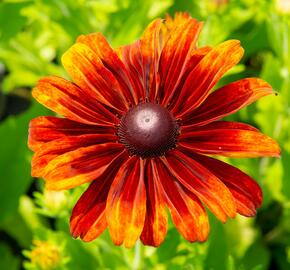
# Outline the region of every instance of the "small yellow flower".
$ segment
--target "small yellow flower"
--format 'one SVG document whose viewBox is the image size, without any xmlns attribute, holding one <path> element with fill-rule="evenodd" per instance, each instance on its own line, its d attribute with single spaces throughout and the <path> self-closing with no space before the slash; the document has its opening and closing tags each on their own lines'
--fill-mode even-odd
<svg viewBox="0 0 290 270">
<path fill-rule="evenodd" d="M 290 1 L 288 0 L 276 0 L 276 8 L 278 11 L 279 12 L 285 14 L 290 14 Z"/>
<path fill-rule="evenodd" d="M 43 201 L 45 205 L 43 206 L 45 206 L 53 212 L 59 213 L 67 206 L 68 202 L 67 195 L 65 191 L 57 191 L 45 190 L 43 195 L 44 195 Z"/>
<path fill-rule="evenodd" d="M 31 251 L 24 251 L 23 254 L 30 260 L 23 263 L 25 268 L 25 269 L 38 270 L 49 270 L 66 269 L 65 266 L 70 258 L 64 255 L 64 242 L 59 245 L 56 241 L 46 240 L 33 240 L 32 244 L 33 244 Z"/>
<path fill-rule="evenodd" d="M 68 199 L 67 192 L 65 191 L 53 191 L 45 189 L 43 193 L 44 194 L 36 192 L 34 195 L 36 199 L 36 203 L 42 208 L 38 211 L 41 213 L 48 216 L 60 216 L 65 213 L 65 212 L 68 208 L 69 201 Z"/>
<path fill-rule="evenodd" d="M 60 266 L 61 262 L 61 252 L 60 248 L 53 243 L 52 243 L 45 241 L 34 240 L 33 243 L 35 246 L 31 253 L 31 262 L 40 269 L 43 270 L 50 270 L 55 269 Z"/>
</svg>

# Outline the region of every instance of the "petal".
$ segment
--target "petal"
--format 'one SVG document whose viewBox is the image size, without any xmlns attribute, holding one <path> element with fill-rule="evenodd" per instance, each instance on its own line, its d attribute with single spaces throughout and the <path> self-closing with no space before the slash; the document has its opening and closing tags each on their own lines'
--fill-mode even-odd
<svg viewBox="0 0 290 270">
<path fill-rule="evenodd" d="M 143 100 L 147 99 L 151 101 L 154 101 L 157 95 L 157 90 L 159 86 L 159 82 L 158 65 L 159 61 L 160 53 L 162 49 L 164 37 L 162 35 L 162 19 L 156 19 L 148 25 L 143 34 L 140 40 L 130 45 L 121 47 L 119 50 L 119 53 L 127 69 L 131 76 L 134 83 L 135 89 L 138 93 L 138 97 Z"/>
<path fill-rule="evenodd" d="M 50 161 L 59 156 L 65 153 L 76 150 L 80 148 L 98 144 L 102 144 L 110 142 L 116 142 L 118 139 L 116 135 L 102 134 L 85 134 L 87 135 L 73 136 L 69 136 L 58 139 L 44 144 L 34 155 L 32 159 L 32 175 L 35 177 L 39 177 L 44 174 L 44 170 Z"/>
<path fill-rule="evenodd" d="M 143 80 L 143 85 L 145 92 L 146 97 L 150 98 L 152 102 L 156 96 L 157 90 L 159 83 L 158 64 L 160 55 L 161 47 L 161 42 L 162 37 L 160 37 L 160 32 L 162 23 L 162 19 L 157 19 L 150 23 L 144 32 L 142 37 L 140 41 L 140 49 L 142 57 L 142 62 L 143 72 L 142 76 Z"/>
<path fill-rule="evenodd" d="M 203 58 L 206 55 L 212 50 L 210 47 L 203 47 L 201 48 L 195 49 L 190 52 L 189 51 L 188 59 L 184 65 L 179 77 L 178 82 L 176 82 L 176 87 L 172 89 L 171 90 L 171 91 L 167 90 L 164 94 L 164 98 L 162 100 L 162 104 L 167 107 L 169 107 L 169 104 L 172 103 L 179 98 L 179 89 L 182 89 L 182 87 L 186 79 L 190 73 L 195 67 Z"/>
<path fill-rule="evenodd" d="M 169 36 L 164 45 L 160 58 L 159 70 L 160 76 L 160 82 L 159 99 L 163 104 L 163 99 L 168 100 L 168 97 L 172 95 L 179 87 L 179 83 L 191 57 L 191 52 L 196 49 L 196 43 L 203 24 L 198 21 L 187 16 L 177 18 L 173 21 L 171 30 L 168 35 Z"/>
<path fill-rule="evenodd" d="M 62 62 L 65 68 L 73 80 L 79 87 L 83 89 L 85 93 L 103 104 L 115 110 L 120 114 L 123 114 L 129 107 L 125 97 L 121 94 L 123 93 L 120 85 L 112 72 L 105 67 L 103 63 L 96 53 L 88 46 L 82 43 L 76 43 L 63 55 Z"/>
<path fill-rule="evenodd" d="M 203 126 L 196 126 L 192 125 L 184 126 L 182 124 L 181 129 L 181 134 L 185 134 L 189 132 L 195 132 L 207 130 L 213 130 L 222 129 L 226 127 L 228 129 L 236 129 L 249 130 L 258 132 L 260 131 L 256 128 L 248 124 L 240 122 L 220 121 L 215 121 Z"/>
<path fill-rule="evenodd" d="M 256 157 L 267 156 L 280 157 L 280 149 L 278 144 L 274 140 L 255 129 L 250 130 L 248 125 L 244 125 L 241 123 L 235 123 L 223 121 L 221 122 L 215 122 L 198 128 L 190 132 L 186 131 L 181 134 L 179 138 L 179 145 L 197 152 L 207 154 L 220 155 L 232 157 Z"/>
<path fill-rule="evenodd" d="M 249 176 L 243 172 L 236 168 L 228 164 L 213 158 L 197 154 L 189 150 L 185 149 L 181 151 L 193 159 L 198 162 L 209 170 L 225 184 L 231 192 L 235 200 L 237 208 L 237 212 L 242 215 L 247 216 L 254 216 L 256 213 L 256 208 L 260 207 L 262 202 L 262 191 L 258 184 Z"/>
<path fill-rule="evenodd" d="M 125 247 L 132 247 L 140 236 L 144 225 L 146 209 L 146 192 L 144 182 L 144 167 L 143 160 L 137 157 L 133 157 L 123 164 L 114 180 L 109 193 L 107 201 L 106 210 L 107 221 L 109 226 L 109 231 L 112 239 L 115 244 L 118 245 L 124 244 Z"/>
<path fill-rule="evenodd" d="M 188 116 L 183 122 L 184 125 L 193 125 L 191 126 L 203 125 L 231 114 L 252 103 L 262 97 L 274 93 L 272 87 L 266 82 L 261 79 L 255 78 L 247 78 L 229 84 L 217 90 L 210 94 L 206 100 L 197 109 L 192 111 L 191 115 Z"/>
<path fill-rule="evenodd" d="M 106 202 L 110 187 L 119 169 L 123 162 L 125 162 L 128 157 L 127 153 L 123 152 L 123 154 L 118 156 L 110 166 L 106 169 L 104 173 L 92 182 L 86 191 L 82 195 L 73 209 L 71 218 L 70 223 L 70 230 L 73 237 L 76 238 L 80 236 L 82 240 L 87 241 L 91 241 L 98 237 L 107 227 L 106 215 L 105 214 Z"/>
<path fill-rule="evenodd" d="M 139 101 L 145 100 L 146 94 L 145 96 L 144 80 L 142 75 L 143 73 L 142 55 L 141 54 L 140 41 L 138 40 L 132 44 L 125 46 L 119 48 L 119 56 L 124 63 L 125 66 L 127 70 L 131 77 L 133 87 L 135 91 Z"/>
<path fill-rule="evenodd" d="M 201 28 L 202 24 L 193 19 L 187 13 L 179 13 L 172 19 L 169 15 L 163 23 L 161 19 L 157 19 L 148 25 L 143 34 L 140 40 L 131 45 L 120 48 L 120 54 L 126 65 L 127 69 L 133 76 L 133 81 L 135 81 L 136 89 L 143 87 L 143 93 L 142 90 L 136 90 L 142 94 L 140 96 L 144 99 L 143 95 L 145 89 L 145 96 L 152 102 L 162 101 L 163 97 L 176 90 L 188 66 L 192 66 L 194 62 L 190 53 L 196 48 L 196 41 Z"/>
<path fill-rule="evenodd" d="M 234 217 L 236 213 L 236 209 L 234 201 L 232 196 L 230 192 L 224 184 L 205 167 L 199 164 L 199 163 L 177 150 L 175 150 L 168 154 L 166 158 L 162 158 L 162 160 L 168 169 L 180 183 L 199 198 L 222 222 L 226 222 L 227 216 Z"/>
<path fill-rule="evenodd" d="M 164 194 L 164 198 L 168 207 L 174 223 L 176 227 L 185 239 L 191 242 L 198 241 L 202 242 L 206 240 L 208 235 L 209 229 L 209 225 L 207 215 L 205 210 L 200 201 L 194 194 L 183 188 L 172 174 L 170 174 L 168 170 L 164 165 L 159 159 L 155 159 L 152 163 L 153 170 L 162 186 Z"/>
<path fill-rule="evenodd" d="M 120 59 L 116 52 L 111 48 L 107 41 L 101 33 L 94 33 L 87 35 L 82 35 L 78 37 L 77 42 L 84 44 L 92 50 L 102 62 L 103 64 L 111 74 L 113 74 L 119 85 L 119 90 L 122 95 L 128 103 L 133 104 L 138 104 L 139 97 L 137 95 L 133 87 L 132 86 L 132 82 L 130 78 L 130 75 L 126 69 L 124 63 Z"/>
<path fill-rule="evenodd" d="M 221 77 L 222 77 L 224 73 L 239 62 L 243 54 L 243 50 L 240 45 L 240 42 L 236 40 L 231 40 L 224 42 L 211 50 L 195 67 L 189 74 L 180 92 L 180 96 L 170 107 L 176 118 L 184 118 L 202 103 L 208 95 L 210 91 Z"/>
<path fill-rule="evenodd" d="M 46 181 L 46 189 L 59 190 L 72 188 L 93 180 L 100 176 L 116 157 L 121 153 L 124 148 L 124 146 L 118 143 L 107 143 L 85 147 L 80 148 L 74 151 L 68 152 L 53 159 L 48 164 L 43 170 L 42 176 Z"/>
<path fill-rule="evenodd" d="M 87 95 L 78 87 L 72 83 L 66 80 L 59 77 L 52 76 L 44 78 L 38 81 L 36 88 L 33 89 L 32 94 L 35 99 L 40 103 L 57 113 L 72 120 L 83 123 L 87 124 L 96 125 L 111 125 L 119 121 L 117 117 L 106 109 L 100 104 L 93 100 Z"/>
<path fill-rule="evenodd" d="M 88 125 L 62 118 L 48 116 L 46 117 L 42 116 L 34 119 L 30 121 L 29 128 L 29 132 L 28 145 L 31 150 L 36 151 L 44 144 L 50 141 L 73 136 L 78 136 L 86 134 L 115 134 L 115 128 L 111 126 L 102 126 Z"/>
<path fill-rule="evenodd" d="M 151 162 L 148 160 L 145 167 L 145 182 L 147 199 L 146 202 L 146 216 L 143 230 L 141 236 L 141 240 L 143 244 L 157 247 L 162 243 L 164 239 L 167 232 L 167 216 L 166 205 L 164 200 L 162 196 L 162 189 L 161 184 L 157 176 L 153 171 Z"/>
</svg>

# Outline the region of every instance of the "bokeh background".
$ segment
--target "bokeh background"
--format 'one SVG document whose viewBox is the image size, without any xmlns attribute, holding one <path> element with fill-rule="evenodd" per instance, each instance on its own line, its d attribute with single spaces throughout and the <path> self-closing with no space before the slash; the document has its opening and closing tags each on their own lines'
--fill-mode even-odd
<svg viewBox="0 0 290 270">
<path fill-rule="evenodd" d="M 290 0 L 187 0 L 181 1 L 161 0 L 1 0 L 0 5 L 0 270 L 31 269 L 49 270 L 54 269 L 84 270 L 99 269 L 117 269 L 196 270 L 207 269 L 230 270 L 239 269 L 243 270 L 290 269 L 290 76 L 290 37 L 289 33 L 290 17 Z M 153 19 L 159 16 L 164 17 L 167 12 L 172 15 L 177 11 L 186 11 L 196 18 L 202 20 L 205 24 L 198 45 L 215 45 L 227 39 L 239 39 L 246 51 L 241 63 L 227 73 L 219 85 L 250 76 L 258 76 L 268 81 L 278 93 L 278 96 L 269 96 L 244 109 L 228 119 L 246 122 L 258 127 L 263 132 L 279 141 L 282 151 L 282 159 L 263 158 L 259 159 L 226 159 L 232 164 L 240 168 L 255 178 L 263 188 L 264 202 L 256 217 L 251 219 L 240 217 L 222 224 L 210 215 L 211 227 L 210 237 L 206 243 L 187 243 L 171 224 L 165 242 L 158 248 L 145 247 L 139 242 L 130 250 L 112 245 L 107 231 L 94 242 L 86 243 L 72 239 L 69 233 L 69 219 L 71 209 L 85 187 L 63 192 L 45 192 L 42 180 L 34 179 L 30 176 L 30 162 L 32 154 L 27 147 L 27 134 L 29 120 L 40 115 L 48 115 L 53 114 L 31 99 L 30 91 L 40 77 L 54 74 L 67 77 L 60 63 L 60 57 L 74 42 L 78 35 L 92 32 L 101 31 L 114 47 L 132 42 L 140 36 L 145 26 Z"/>
</svg>

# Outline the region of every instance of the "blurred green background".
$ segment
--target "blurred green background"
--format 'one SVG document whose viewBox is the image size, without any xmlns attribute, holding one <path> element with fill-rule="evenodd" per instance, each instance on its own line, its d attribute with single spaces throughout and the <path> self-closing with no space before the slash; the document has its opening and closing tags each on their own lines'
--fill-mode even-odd
<svg viewBox="0 0 290 270">
<path fill-rule="evenodd" d="M 289 34 L 290 16 L 290 0 L 273 1 L 259 0 L 189 0 L 185 1 L 163 0 L 86 0 L 0 0 L 0 270 L 24 269 L 70 269 L 74 270 L 107 269 L 115 269 L 198 270 L 203 269 L 240 270 L 290 269 L 290 77 L 290 38 Z M 282 151 L 282 159 L 228 159 L 227 161 L 242 169 L 258 181 L 264 191 L 264 201 L 256 218 L 247 219 L 239 216 L 223 225 L 210 215 L 211 231 L 209 239 L 206 243 L 187 243 L 171 224 L 165 241 L 160 248 L 143 247 L 139 242 L 130 250 L 112 245 L 107 231 L 94 242 L 86 243 L 72 239 L 69 233 L 69 224 L 70 211 L 85 187 L 63 192 L 48 192 L 43 190 L 43 181 L 33 179 L 30 175 L 30 162 L 32 154 L 27 148 L 27 132 L 29 120 L 37 116 L 53 114 L 31 99 L 30 90 L 41 76 L 53 75 L 67 76 L 60 63 L 60 58 L 66 49 L 73 44 L 78 35 L 99 31 L 105 35 L 114 47 L 132 42 L 138 38 L 147 24 L 156 17 L 164 17 L 167 12 L 172 15 L 177 11 L 187 11 L 194 17 L 205 22 L 199 45 L 215 45 L 227 39 L 239 39 L 246 51 L 241 63 L 234 68 L 221 80 L 220 85 L 249 76 L 258 76 L 268 81 L 280 95 L 266 97 L 231 117 L 231 120 L 242 121 L 252 124 L 279 141 Z"/>
</svg>

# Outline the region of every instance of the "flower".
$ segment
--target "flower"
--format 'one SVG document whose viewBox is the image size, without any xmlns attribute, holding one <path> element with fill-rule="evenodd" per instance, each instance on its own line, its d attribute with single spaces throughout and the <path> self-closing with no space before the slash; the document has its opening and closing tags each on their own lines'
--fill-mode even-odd
<svg viewBox="0 0 290 270">
<path fill-rule="evenodd" d="M 160 246 L 167 232 L 167 207 L 175 225 L 184 238 L 190 242 L 206 240 L 209 232 L 209 224 L 205 206 L 222 222 L 234 217 L 238 213 L 245 216 L 254 216 L 262 201 L 262 191 L 253 179 L 238 169 L 210 156 L 242 157 L 279 156 L 280 150 L 277 143 L 248 124 L 220 120 L 226 116 L 233 113 L 262 97 L 274 93 L 270 85 L 259 78 L 247 78 L 231 83 L 216 90 L 211 91 L 223 74 L 240 61 L 243 51 L 238 40 L 229 40 L 215 47 L 197 47 L 197 40 L 203 24 L 184 13 L 177 13 L 174 18 L 167 16 L 166 20 L 156 19 L 146 29 L 141 39 L 130 45 L 113 50 L 103 36 L 99 33 L 80 36 L 75 44 L 63 55 L 62 62 L 74 83 L 55 76 L 41 79 L 33 90 L 33 95 L 40 103 L 64 117 L 40 117 L 30 121 L 29 146 L 35 153 L 32 162 L 32 176 L 45 178 L 47 189 L 56 190 L 70 189 L 85 183 L 91 183 L 73 209 L 70 226 L 73 237 L 79 237 L 85 241 L 90 241 L 96 238 L 108 227 L 113 242 L 117 245 L 133 246 L 139 237 L 145 245 Z"/>
<path fill-rule="evenodd" d="M 53 241 L 49 241 L 33 240 L 33 244 L 31 252 L 25 249 L 24 254 L 29 260 L 24 263 L 26 269 L 34 269 L 47 270 L 60 269 L 61 266 L 63 270 L 64 265 L 68 263 L 70 257 L 64 256 L 63 252 L 64 246 L 61 246 Z"/>
<path fill-rule="evenodd" d="M 290 2 L 286 0 L 276 0 L 275 2 L 277 11 L 281 13 L 282 14 L 289 14 L 290 12 Z"/>
<path fill-rule="evenodd" d="M 33 193 L 36 200 L 36 204 L 40 207 L 37 210 L 37 212 L 50 217 L 57 217 L 62 216 L 67 214 L 67 210 L 69 202 L 67 195 L 69 195 L 64 191 L 43 190 L 45 191 L 43 193 L 37 192 Z"/>
</svg>

